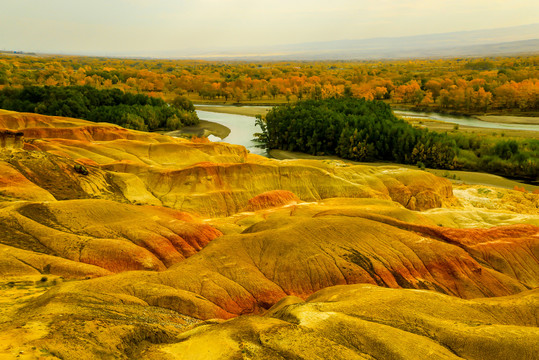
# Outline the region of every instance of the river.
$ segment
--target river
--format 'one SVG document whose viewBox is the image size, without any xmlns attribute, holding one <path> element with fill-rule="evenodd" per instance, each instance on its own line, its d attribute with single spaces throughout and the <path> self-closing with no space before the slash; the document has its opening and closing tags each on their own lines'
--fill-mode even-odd
<svg viewBox="0 0 539 360">
<path fill-rule="evenodd" d="M 394 114 L 403 118 L 422 118 L 457 124 L 459 125 L 483 128 L 487 128 L 507 130 L 537 131 L 539 131 L 539 118 L 537 119 L 538 124 L 513 124 L 499 123 L 480 120 L 472 117 L 448 115 L 436 113 L 427 113 L 399 110 L 394 110 Z"/>
<path fill-rule="evenodd" d="M 255 117 L 242 115 L 222 113 L 212 112 L 208 111 L 196 110 L 197 115 L 201 120 L 205 120 L 217 123 L 227 127 L 231 130 L 229 135 L 222 139 L 212 135 L 208 138 L 213 141 L 221 141 L 233 144 L 243 145 L 252 153 L 265 156 L 268 156 L 267 152 L 264 148 L 260 147 L 261 143 L 256 141 L 253 134 L 262 132 L 260 128 L 255 123 Z"/>
</svg>

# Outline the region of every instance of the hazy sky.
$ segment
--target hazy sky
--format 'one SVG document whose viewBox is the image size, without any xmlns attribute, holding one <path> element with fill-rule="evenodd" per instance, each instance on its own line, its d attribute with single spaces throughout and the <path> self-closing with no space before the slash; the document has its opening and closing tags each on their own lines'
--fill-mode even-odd
<svg viewBox="0 0 539 360">
<path fill-rule="evenodd" d="M 182 53 L 257 45 L 272 45 L 344 39 L 358 39 L 385 36 L 399 36 L 505 27 L 539 22 L 539 1 L 533 0 L 321 0 L 76 0 L 0 0 L 0 49 L 63 53 L 118 55 L 182 55 Z"/>
</svg>

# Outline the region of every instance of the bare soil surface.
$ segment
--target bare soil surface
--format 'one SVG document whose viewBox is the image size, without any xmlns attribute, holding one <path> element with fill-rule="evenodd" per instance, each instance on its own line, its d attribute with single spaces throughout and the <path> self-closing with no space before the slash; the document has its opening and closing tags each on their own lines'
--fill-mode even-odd
<svg viewBox="0 0 539 360">
<path fill-rule="evenodd" d="M 528 192 L 532 192 L 539 189 L 539 186 L 523 183 L 496 175 L 487 173 L 464 171 L 453 170 L 433 169 L 427 168 L 425 170 L 438 176 L 445 177 L 457 184 L 461 184 L 482 185 L 498 187 L 509 189 L 514 189 L 515 186 L 522 187 Z M 278 150 L 269 150 L 270 155 L 274 158 L 281 160 L 290 159 L 321 159 L 340 160 L 347 163 L 372 166 L 395 166 L 414 169 L 418 168 L 412 165 L 383 162 L 357 162 L 340 158 L 336 156 L 316 156 L 303 153 Z"/>
</svg>

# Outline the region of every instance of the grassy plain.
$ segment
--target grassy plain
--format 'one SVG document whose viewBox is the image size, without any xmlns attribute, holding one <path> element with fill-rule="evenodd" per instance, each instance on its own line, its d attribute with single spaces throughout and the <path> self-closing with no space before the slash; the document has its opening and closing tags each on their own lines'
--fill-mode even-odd
<svg viewBox="0 0 539 360">
<path fill-rule="evenodd" d="M 208 99 L 203 97 L 195 93 L 189 93 L 183 95 L 191 101 L 196 104 L 220 105 L 227 106 L 234 106 L 232 105 L 241 106 L 273 106 L 280 105 L 288 103 L 286 99 L 282 97 L 276 97 L 275 99 L 269 96 L 263 96 L 259 98 L 251 100 L 243 99 L 238 102 L 235 98 L 230 98 L 226 101 L 224 98 Z M 177 95 L 173 94 L 166 94 L 162 97 L 166 100 L 171 100 Z M 298 101 L 298 98 L 295 96 L 291 96 L 290 103 Z"/>
<path fill-rule="evenodd" d="M 456 126 L 456 124 L 429 119 L 421 118 L 405 118 L 406 121 L 415 126 L 424 127 L 432 131 L 453 133 L 454 134 L 460 133 L 470 135 L 495 137 L 499 139 L 506 138 L 529 139 L 539 139 L 539 131 L 509 130 L 505 129 L 483 128 L 461 125 Z M 485 121 L 496 122 L 502 118 L 506 118 L 501 116 L 492 116 L 493 120 L 490 120 L 491 116 L 485 116 L 483 120 Z M 513 117 L 507 116 L 508 119 Z"/>
</svg>

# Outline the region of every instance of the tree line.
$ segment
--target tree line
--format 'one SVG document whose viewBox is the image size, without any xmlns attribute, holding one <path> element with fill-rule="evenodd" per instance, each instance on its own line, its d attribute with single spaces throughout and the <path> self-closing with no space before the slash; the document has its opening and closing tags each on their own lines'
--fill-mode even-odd
<svg viewBox="0 0 539 360">
<path fill-rule="evenodd" d="M 190 101 L 182 97 L 175 98 L 170 106 L 161 99 L 142 94 L 125 93 L 118 89 L 99 89 L 89 86 L 26 86 L 22 88 L 5 88 L 0 91 L 0 108 L 22 112 L 32 112 L 49 115 L 79 118 L 97 122 L 110 122 L 133 130 L 150 131 L 159 129 L 168 130 L 176 130 L 186 125 L 192 125 L 199 122 L 194 107 Z"/>
<path fill-rule="evenodd" d="M 88 85 L 101 89 L 117 88 L 127 92 L 142 92 L 153 96 L 171 99 L 177 95 L 184 95 L 195 101 L 220 101 L 274 103 L 294 102 L 306 99 L 321 99 L 344 96 L 374 100 L 383 100 L 394 105 L 449 112 L 480 113 L 495 111 L 509 111 L 517 113 L 536 113 L 539 109 L 539 56 L 502 57 L 478 59 L 409 60 L 403 61 L 309 62 L 217 62 L 186 60 L 160 60 L 118 59 L 79 57 L 9 57 L 0 55 L 0 86 L 21 87 L 31 85 L 69 86 L 76 85 Z"/>
<path fill-rule="evenodd" d="M 358 161 L 388 161 L 434 168 L 479 170 L 536 180 L 539 174 L 539 141 L 529 140 L 524 141 L 484 139 L 468 136 L 434 132 L 415 127 L 395 116 L 388 105 L 384 102 L 349 98 L 333 98 L 320 100 L 305 100 L 292 105 L 283 105 L 275 107 L 266 114 L 265 118 L 257 117 L 257 124 L 263 129 L 258 138 L 270 149 L 278 149 L 308 153 L 314 155 L 336 155 L 343 158 Z"/>
</svg>

